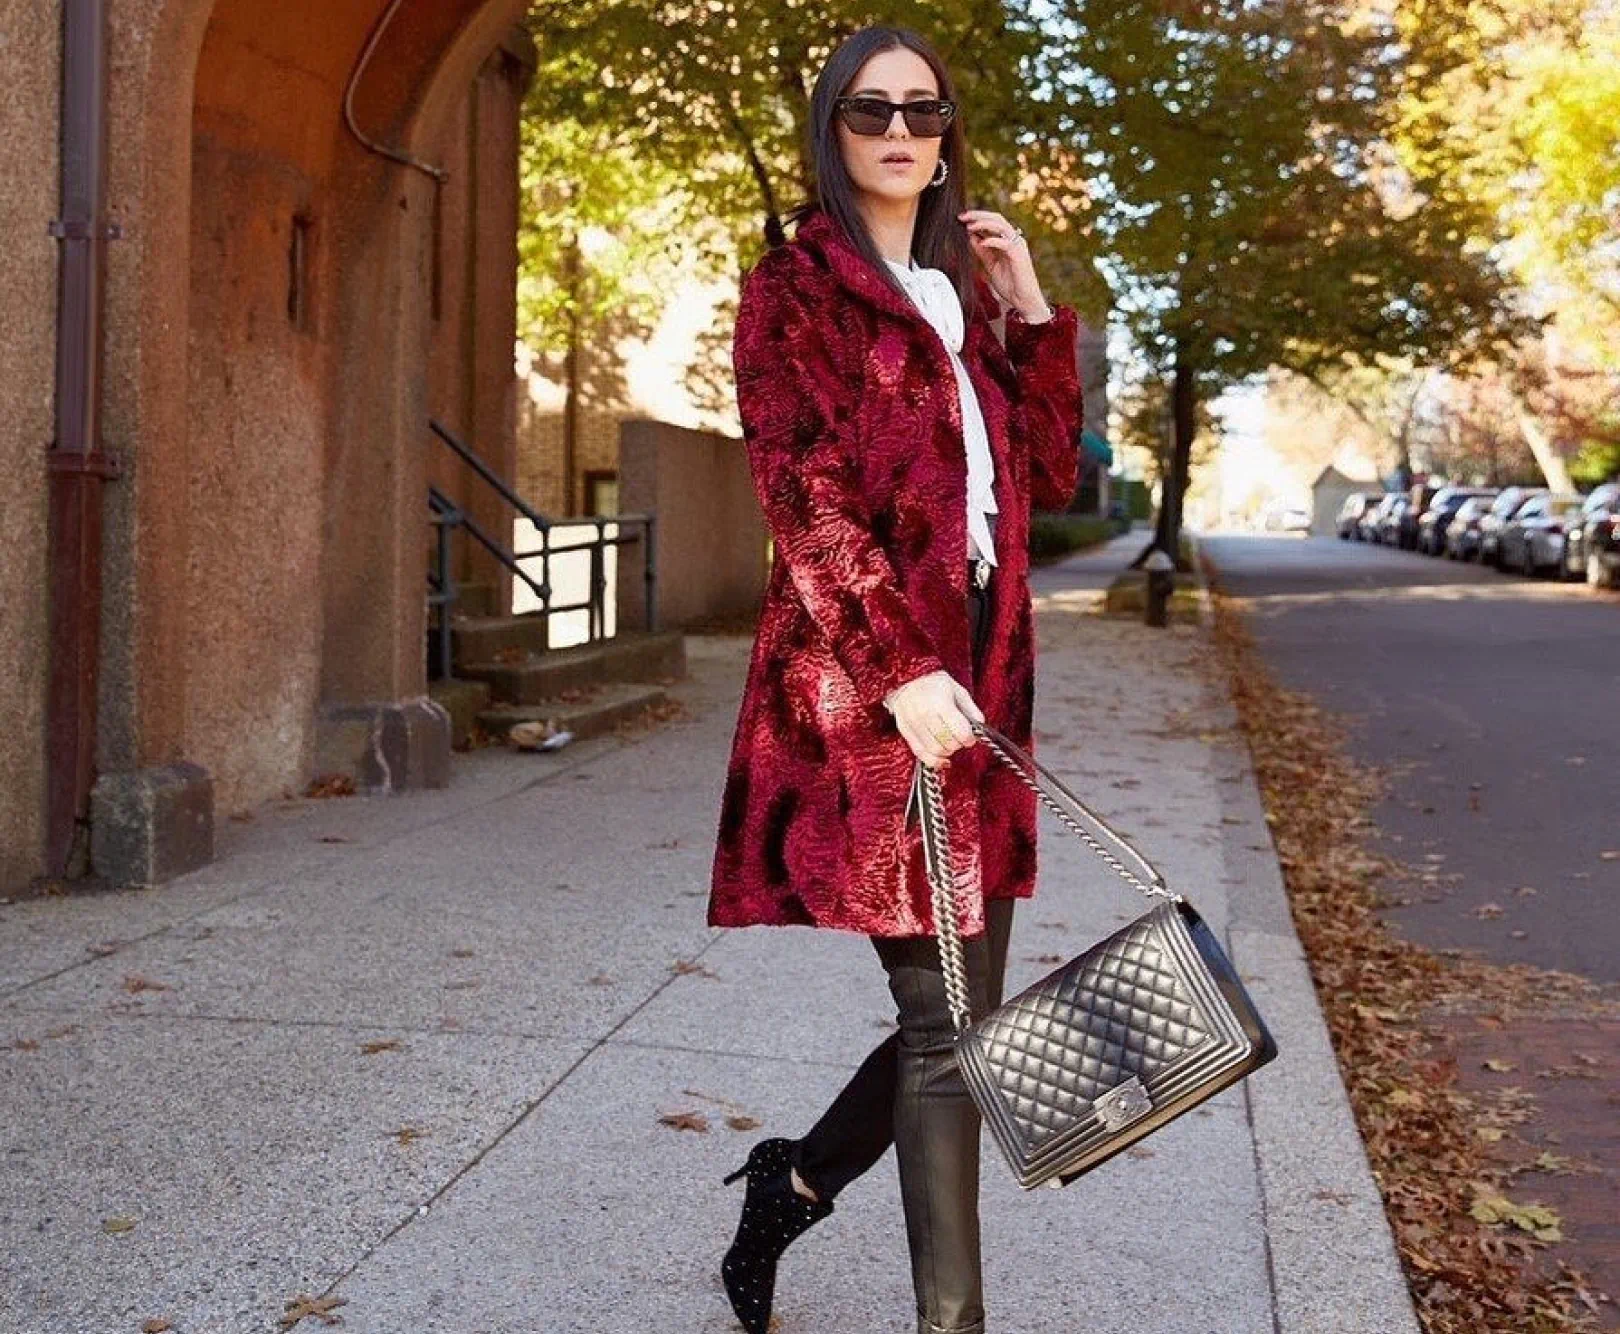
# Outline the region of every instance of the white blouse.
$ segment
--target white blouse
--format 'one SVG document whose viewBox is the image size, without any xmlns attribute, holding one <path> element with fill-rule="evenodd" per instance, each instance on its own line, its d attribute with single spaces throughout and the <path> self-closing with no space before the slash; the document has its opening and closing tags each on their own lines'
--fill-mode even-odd
<svg viewBox="0 0 1620 1334">
<path fill-rule="evenodd" d="M 992 566 L 996 564 L 991 534 L 986 514 L 999 512 L 992 490 L 994 470 L 987 434 L 975 391 L 960 356 L 965 333 L 963 312 L 958 293 L 948 274 L 939 268 L 919 267 L 913 258 L 907 266 L 891 260 L 885 260 L 918 308 L 940 336 L 948 352 L 958 385 L 968 470 L 967 491 L 968 555 L 982 555 Z"/>
</svg>

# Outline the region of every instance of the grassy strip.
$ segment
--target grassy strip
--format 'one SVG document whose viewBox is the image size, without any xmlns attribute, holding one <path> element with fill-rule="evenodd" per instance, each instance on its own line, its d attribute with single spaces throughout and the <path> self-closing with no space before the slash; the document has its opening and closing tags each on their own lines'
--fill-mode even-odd
<svg viewBox="0 0 1620 1334">
<path fill-rule="evenodd" d="M 1471 1096 L 1457 1086 L 1454 1062 L 1425 1055 L 1443 1045 L 1443 1035 L 1424 1023 L 1424 1011 L 1607 1010 L 1603 988 L 1578 975 L 1480 960 L 1457 951 L 1436 952 L 1398 937 L 1376 917 L 1374 884 L 1386 874 L 1406 878 L 1415 872 L 1362 846 L 1382 783 L 1373 772 L 1347 759 L 1342 728 L 1301 693 L 1283 690 L 1271 679 L 1235 604 L 1214 590 L 1216 654 L 1247 736 L 1298 930 L 1422 1325 L 1429 1334 L 1479 1334 L 1491 1330 L 1539 1334 L 1595 1330 L 1596 1303 L 1584 1276 L 1563 1263 L 1550 1277 L 1536 1263 L 1558 1235 L 1556 1217 L 1507 1199 L 1504 1170 L 1484 1153 L 1485 1141 L 1527 1116 L 1524 1090 L 1504 1089 L 1501 1097 Z M 1215 590 L 1217 572 L 1206 562 L 1206 574 Z"/>
</svg>

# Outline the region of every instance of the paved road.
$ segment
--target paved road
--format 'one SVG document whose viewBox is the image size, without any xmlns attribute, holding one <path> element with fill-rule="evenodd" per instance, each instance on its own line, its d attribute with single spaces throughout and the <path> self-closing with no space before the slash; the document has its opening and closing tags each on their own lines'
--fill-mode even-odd
<svg viewBox="0 0 1620 1334">
<path fill-rule="evenodd" d="M 1544 579 L 1535 581 L 1392 549 L 1323 538 L 1212 536 L 1203 539 L 1227 591 L 1245 599 L 1249 623 L 1278 680 L 1353 720 L 1353 752 L 1393 773 L 1390 795 L 1373 814 L 1394 855 L 1411 864 L 1435 864 L 1443 878 L 1410 904 L 1387 909 L 1384 917 L 1410 937 L 1436 947 L 1479 947 L 1491 958 L 1568 969 L 1602 981 L 1620 980 L 1620 860 L 1601 856 L 1620 849 L 1620 596 Z M 1501 906 L 1500 916 L 1475 912 L 1488 903 Z"/>
</svg>

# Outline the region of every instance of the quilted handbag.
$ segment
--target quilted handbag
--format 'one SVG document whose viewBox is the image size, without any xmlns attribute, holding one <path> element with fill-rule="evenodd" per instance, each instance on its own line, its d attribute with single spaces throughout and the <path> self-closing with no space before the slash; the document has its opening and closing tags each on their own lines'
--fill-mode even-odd
<svg viewBox="0 0 1620 1334">
<path fill-rule="evenodd" d="M 1271 1035 L 1210 928 L 1182 895 L 1169 891 L 1157 869 L 1025 751 L 985 723 L 973 729 L 1064 823 L 1128 883 L 1159 903 L 979 1019 L 972 1019 L 939 776 L 918 760 L 908 810 L 920 810 L 925 860 L 959 1067 L 980 1113 L 1021 1186 L 1064 1185 L 1266 1063 L 1278 1054 Z M 1141 877 L 1073 817 L 1078 813 L 1145 873 Z"/>
</svg>

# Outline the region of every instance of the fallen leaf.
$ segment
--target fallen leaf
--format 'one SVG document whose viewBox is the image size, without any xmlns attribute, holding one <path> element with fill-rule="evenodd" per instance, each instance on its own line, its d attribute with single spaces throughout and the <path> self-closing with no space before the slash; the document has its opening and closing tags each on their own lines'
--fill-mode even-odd
<svg viewBox="0 0 1620 1334">
<path fill-rule="evenodd" d="M 278 1318 L 278 1323 L 282 1329 L 290 1329 L 306 1317 L 316 1317 L 326 1325 L 342 1324 L 342 1318 L 331 1313 L 337 1307 L 348 1303 L 346 1298 L 336 1296 L 315 1298 L 300 1294 L 284 1303 L 285 1314 Z"/>
<path fill-rule="evenodd" d="M 1506 1223 L 1531 1234 L 1540 1241 L 1562 1241 L 1561 1220 L 1557 1212 L 1540 1205 L 1517 1205 L 1504 1196 L 1486 1191 L 1476 1195 L 1469 1212 L 1478 1221 L 1491 1225 Z"/>
<path fill-rule="evenodd" d="M 166 1318 L 156 1317 L 144 1320 L 140 1328 L 142 1334 L 165 1334 L 173 1329 L 172 1322 Z"/>
<path fill-rule="evenodd" d="M 168 985 L 136 974 L 127 974 L 122 982 L 123 989 L 132 994 L 148 990 L 160 991 L 170 989 Z"/>
<path fill-rule="evenodd" d="M 758 1119 L 751 1116 L 739 1114 L 734 1114 L 726 1116 L 726 1126 L 735 1131 L 747 1131 L 760 1128 L 762 1122 Z"/>
<path fill-rule="evenodd" d="M 131 1231 L 136 1227 L 137 1221 L 134 1217 L 126 1216 L 114 1216 L 102 1220 L 102 1232 L 111 1235 L 115 1235 Z"/>
<path fill-rule="evenodd" d="M 367 1056 L 400 1049 L 400 1041 L 396 1039 L 364 1041 L 360 1046 L 361 1053 Z"/>
<path fill-rule="evenodd" d="M 714 979 L 718 976 L 715 972 L 698 962 L 681 959 L 672 964 L 671 971 L 680 976 L 695 975 L 705 978 Z"/>
<path fill-rule="evenodd" d="M 1516 1064 L 1501 1058 L 1486 1058 L 1482 1063 L 1482 1067 L 1500 1073 L 1511 1071 L 1517 1068 Z"/>
<path fill-rule="evenodd" d="M 708 1133 L 709 1125 L 707 1118 L 701 1114 L 690 1112 L 662 1114 L 658 1119 L 660 1124 L 679 1130 Z"/>
</svg>

